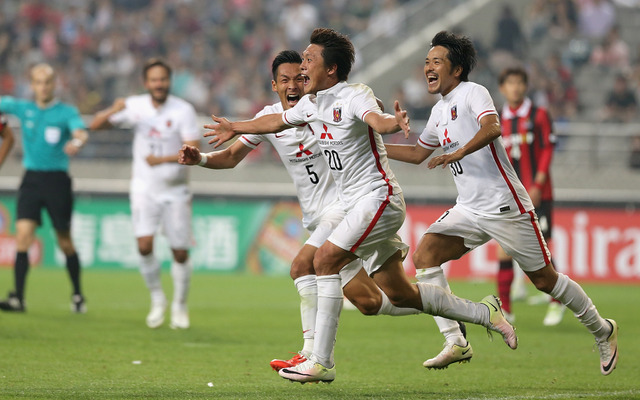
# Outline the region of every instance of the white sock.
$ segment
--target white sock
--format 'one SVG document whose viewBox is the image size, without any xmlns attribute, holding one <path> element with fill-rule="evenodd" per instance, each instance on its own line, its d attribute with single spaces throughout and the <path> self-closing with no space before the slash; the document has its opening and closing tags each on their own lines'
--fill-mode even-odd
<svg viewBox="0 0 640 400">
<path fill-rule="evenodd" d="M 417 283 L 422 300 L 424 313 L 441 316 L 458 321 L 468 322 L 481 325 L 485 327 L 489 325 L 489 308 L 483 304 L 460 298 L 446 291 L 442 288 L 438 286 L 420 282 Z"/>
<path fill-rule="evenodd" d="M 422 311 L 414 308 L 397 307 L 393 305 L 390 301 L 388 297 L 382 290 L 378 288 L 381 294 L 382 298 L 382 304 L 377 314 L 375 315 L 383 315 L 398 316 L 413 315 L 422 313 Z"/>
<path fill-rule="evenodd" d="M 330 368 L 334 366 L 333 351 L 336 339 L 339 319 L 343 303 L 343 295 L 340 274 L 319 276 L 316 277 L 318 293 L 318 308 L 316 322 L 316 331 L 314 343 L 313 356 L 315 361 L 326 367 Z"/>
<path fill-rule="evenodd" d="M 549 294 L 570 309 L 582 324 L 598 339 L 602 340 L 607 338 L 611 332 L 611 326 L 599 314 L 592 301 L 584 291 L 577 283 L 562 273 L 558 273 L 558 279 L 553 289 Z"/>
<path fill-rule="evenodd" d="M 166 298 L 162 289 L 161 279 L 160 276 L 161 268 L 160 264 L 155 257 L 153 253 L 145 256 L 140 254 L 140 271 L 144 281 L 150 291 L 151 297 L 152 304 L 166 303 Z"/>
<path fill-rule="evenodd" d="M 460 346 L 465 346 L 467 342 L 462 333 L 458 322 L 453 320 L 444 318 L 439 316 L 433 316 L 434 319 L 440 331 L 444 336 L 447 342 L 456 344 Z M 427 283 L 442 287 L 446 292 L 451 293 L 451 290 L 447 280 L 441 267 L 437 266 L 432 268 L 418 269 L 416 272 L 416 277 L 419 282 Z"/>
<path fill-rule="evenodd" d="M 305 357 L 308 357 L 312 354 L 314 342 L 315 328 L 317 314 L 318 290 L 316 280 L 316 275 L 306 275 L 293 280 L 300 297 L 300 307 L 303 338 L 304 343 L 302 352 Z"/>
<path fill-rule="evenodd" d="M 183 263 L 173 262 L 171 266 L 171 273 L 173 280 L 174 295 L 173 296 L 173 307 L 182 307 L 186 305 L 187 301 L 191 277 L 191 264 L 188 260 Z"/>
</svg>

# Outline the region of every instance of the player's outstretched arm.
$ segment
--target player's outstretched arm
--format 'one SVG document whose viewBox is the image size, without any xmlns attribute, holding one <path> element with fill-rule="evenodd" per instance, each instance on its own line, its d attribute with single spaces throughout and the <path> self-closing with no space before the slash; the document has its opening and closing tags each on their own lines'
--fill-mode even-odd
<svg viewBox="0 0 640 400">
<path fill-rule="evenodd" d="M 208 144 L 214 144 L 214 149 L 228 141 L 238 134 L 267 134 L 280 132 L 288 127 L 283 121 L 281 112 L 276 114 L 269 114 L 250 120 L 231 122 L 225 118 L 221 118 L 214 115 L 211 116 L 215 124 L 210 124 L 204 125 L 204 129 L 208 129 L 211 131 L 205 132 L 204 137 L 211 137 Z"/>
<path fill-rule="evenodd" d="M 466 144 L 454 152 L 435 157 L 429 160 L 427 168 L 432 169 L 441 164 L 443 168 L 444 168 L 451 163 L 458 161 L 470 154 L 486 146 L 502 135 L 498 116 L 494 114 L 483 117 L 480 122 L 481 127 L 474 137 Z"/>
<path fill-rule="evenodd" d="M 0 132 L 0 136 L 2 140 L 0 147 L 0 165 L 1 167 L 13 146 L 15 141 L 13 131 L 9 126 L 5 126 Z"/>
<path fill-rule="evenodd" d="M 245 145 L 240 141 L 236 141 L 229 147 L 221 151 L 206 153 L 200 153 L 198 149 L 193 146 L 185 146 L 180 150 L 178 163 L 186 165 L 199 165 L 211 169 L 228 169 L 233 168 L 251 152 L 253 149 Z"/>
<path fill-rule="evenodd" d="M 394 106 L 394 115 L 384 113 L 380 114 L 371 112 L 365 115 L 364 121 L 376 131 L 381 134 L 388 134 L 397 132 L 402 130 L 407 138 L 410 132 L 410 120 L 406 110 L 401 109 L 398 101 L 395 101 Z"/>
<path fill-rule="evenodd" d="M 151 154 L 146 157 L 146 161 L 150 166 L 154 166 L 159 165 L 165 163 L 179 163 L 179 153 L 180 152 L 164 156 L 156 156 Z M 197 149 L 199 145 L 199 140 L 191 140 L 189 141 L 184 141 L 183 145 L 188 145 L 196 148 Z"/>
<path fill-rule="evenodd" d="M 111 123 L 109 122 L 109 118 L 113 115 L 122 110 L 125 109 L 125 98 L 117 98 L 111 106 L 97 113 L 94 118 L 90 124 L 89 129 L 91 130 L 106 129 L 112 127 Z"/>
<path fill-rule="evenodd" d="M 427 149 L 417 144 L 413 145 L 389 144 L 384 144 L 387 152 L 387 157 L 390 159 L 401 161 L 414 164 L 420 164 L 430 156 L 433 152 L 433 150 Z"/>
</svg>

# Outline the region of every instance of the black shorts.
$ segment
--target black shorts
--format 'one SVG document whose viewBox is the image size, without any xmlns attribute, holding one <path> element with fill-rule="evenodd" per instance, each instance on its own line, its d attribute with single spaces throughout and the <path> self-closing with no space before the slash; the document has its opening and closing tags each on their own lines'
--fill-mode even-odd
<svg viewBox="0 0 640 400">
<path fill-rule="evenodd" d="M 542 200 L 540 206 L 535 209 L 536 214 L 538 218 L 541 230 L 544 238 L 549 239 L 551 238 L 552 224 L 552 200 Z"/>
<path fill-rule="evenodd" d="M 69 232 L 71 227 L 71 219 L 73 204 L 73 198 L 71 180 L 66 171 L 31 171 L 27 170 L 24 176 L 18 192 L 17 211 L 17 219 L 27 219 L 36 221 L 39 226 L 42 222 L 41 212 L 42 208 L 46 208 L 56 231 Z"/>
</svg>

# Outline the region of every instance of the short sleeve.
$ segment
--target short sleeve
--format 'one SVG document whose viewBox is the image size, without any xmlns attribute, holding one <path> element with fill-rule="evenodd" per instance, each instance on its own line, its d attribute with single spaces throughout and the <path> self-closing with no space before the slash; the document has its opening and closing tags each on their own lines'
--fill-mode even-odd
<svg viewBox="0 0 640 400">
<path fill-rule="evenodd" d="M 375 96 L 371 88 L 365 85 L 358 85 L 355 93 L 350 102 L 350 109 L 354 116 L 363 121 L 366 114 L 370 112 L 380 113 L 382 112 L 375 98 Z"/>
<path fill-rule="evenodd" d="M 436 128 L 436 124 L 433 117 L 435 113 L 432 111 L 431 115 L 426 125 L 418 139 L 417 144 L 424 148 L 431 150 L 434 150 L 440 146 Z"/>
<path fill-rule="evenodd" d="M 80 129 L 83 130 L 87 130 L 86 125 L 82 119 L 82 118 L 78 111 L 75 107 L 69 107 L 69 117 L 67 123 L 70 132 Z"/>
<path fill-rule="evenodd" d="M 308 95 L 305 95 L 295 106 L 287 110 L 282 113 L 282 119 L 285 124 L 296 127 L 300 126 L 304 126 L 311 120 L 316 118 L 316 112 L 318 111 L 312 109 L 313 104 L 311 102 Z"/>
<path fill-rule="evenodd" d="M 480 85 L 474 85 L 468 93 L 468 102 L 471 114 L 474 115 L 478 124 L 484 116 L 493 114 L 498 115 L 492 99 L 487 89 Z"/>
<path fill-rule="evenodd" d="M 131 110 L 135 107 L 132 103 L 132 98 L 130 97 L 125 100 L 125 109 L 118 112 L 110 116 L 108 120 L 114 126 L 122 128 L 132 128 L 134 124 Z"/>
<path fill-rule="evenodd" d="M 0 96 L 0 111 L 5 112 L 3 113 L 18 115 L 21 111 L 26 105 L 26 101 L 9 96 Z"/>
</svg>

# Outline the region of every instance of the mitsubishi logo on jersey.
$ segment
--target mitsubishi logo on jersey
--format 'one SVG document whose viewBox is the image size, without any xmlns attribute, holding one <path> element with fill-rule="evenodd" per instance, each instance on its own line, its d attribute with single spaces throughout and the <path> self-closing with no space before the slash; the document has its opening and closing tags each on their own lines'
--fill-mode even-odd
<svg viewBox="0 0 640 400">
<path fill-rule="evenodd" d="M 303 144 L 301 143 L 300 142 L 299 147 L 300 152 L 297 152 L 296 155 L 297 158 L 302 157 L 303 153 L 308 156 L 313 154 L 312 153 L 312 152 L 308 150 L 305 150 Z"/>
<path fill-rule="evenodd" d="M 152 127 L 150 131 L 148 136 L 151 137 L 160 137 L 162 136 L 161 132 L 154 127 Z"/>
<path fill-rule="evenodd" d="M 449 130 L 445 129 L 444 136 L 444 138 L 442 142 L 442 147 L 445 147 L 446 145 L 451 143 L 451 139 L 448 136 L 448 131 Z"/>
<path fill-rule="evenodd" d="M 321 135 L 320 139 L 324 139 L 327 138 L 331 140 L 333 140 L 333 138 L 332 134 L 327 131 L 328 129 L 326 125 L 324 123 L 323 126 L 324 132 L 321 133 Z"/>
</svg>

